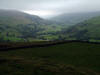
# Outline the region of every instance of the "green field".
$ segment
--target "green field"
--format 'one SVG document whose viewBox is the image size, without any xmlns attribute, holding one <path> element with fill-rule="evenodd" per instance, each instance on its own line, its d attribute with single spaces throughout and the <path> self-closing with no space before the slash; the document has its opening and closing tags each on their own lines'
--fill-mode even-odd
<svg viewBox="0 0 100 75">
<path fill-rule="evenodd" d="M 46 47 L 34 48 L 21 49 L 17 50 L 5 51 L 1 51 L 0 54 L 0 75 L 100 75 L 100 44 L 90 44 L 86 43 L 72 42 L 74 43 L 69 43 L 58 45 Z"/>
</svg>

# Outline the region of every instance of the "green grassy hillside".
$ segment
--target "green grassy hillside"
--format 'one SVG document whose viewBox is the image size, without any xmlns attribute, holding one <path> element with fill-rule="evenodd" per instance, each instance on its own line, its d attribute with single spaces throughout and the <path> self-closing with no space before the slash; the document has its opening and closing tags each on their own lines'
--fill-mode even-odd
<svg viewBox="0 0 100 75">
<path fill-rule="evenodd" d="M 83 22 L 82 22 L 78 20 L 78 21 L 82 23 L 80 23 L 76 22 L 79 23 L 75 25 L 70 27 L 70 26 L 66 25 L 69 23 L 67 22 L 66 24 L 54 22 L 46 20 L 43 19 L 39 17 L 34 15 L 30 15 L 19 11 L 11 10 L 0 10 L 0 36 L 1 34 L 0 38 L 0 42 L 19 42 L 19 41 L 23 42 L 40 41 L 44 40 L 48 41 L 48 40 L 52 41 L 57 40 L 85 40 L 96 41 L 100 41 L 100 25 L 99 27 L 100 21 L 100 17 L 98 17 L 92 18 L 92 19 L 86 20 L 86 15 L 88 15 L 88 16 L 87 19 L 88 19 L 88 17 L 91 18 L 91 17 L 96 16 L 95 13 L 98 13 L 99 16 L 99 12 L 96 12 L 92 13 L 89 15 L 89 13 L 81 14 L 80 15 L 79 17 L 78 15 L 78 19 L 82 20 L 82 21 L 84 20 L 80 18 L 83 17 L 85 17 L 84 19 L 85 21 Z M 77 15 L 73 14 L 71 18 L 75 19 L 76 21 L 77 19 L 77 17 L 78 13 Z M 65 16 L 63 21 L 68 19 L 65 18 L 67 16 Z M 68 18 L 70 21 L 74 21 L 72 20 Z M 94 15 L 92 16 L 91 14 L 94 14 Z"/>
<path fill-rule="evenodd" d="M 86 43 L 72 42 L 74 43 L 70 43 L 58 45 L 47 47 L 33 48 L 23 49 L 8 51 L 0 52 L 0 75 L 31 75 L 35 74 L 36 75 L 100 75 L 100 44 L 90 44 Z"/>
<path fill-rule="evenodd" d="M 94 17 L 94 18 L 87 20 L 83 22 L 79 23 L 75 26 L 70 27 L 67 31 L 66 29 L 65 32 L 63 33 L 65 33 L 67 37 L 76 39 L 81 40 L 91 40 L 91 41 L 95 40 L 100 41 L 100 17 Z"/>
<path fill-rule="evenodd" d="M 43 40 L 52 40 L 57 39 L 59 38 L 57 33 L 63 29 L 64 28 L 66 28 L 66 26 L 57 25 L 57 24 L 47 20 L 45 20 L 35 15 L 30 15 L 19 11 L 13 10 L 0 10 L 0 42 L 11 42 L 28 41 Z M 51 36 L 53 37 L 50 37 Z"/>
</svg>

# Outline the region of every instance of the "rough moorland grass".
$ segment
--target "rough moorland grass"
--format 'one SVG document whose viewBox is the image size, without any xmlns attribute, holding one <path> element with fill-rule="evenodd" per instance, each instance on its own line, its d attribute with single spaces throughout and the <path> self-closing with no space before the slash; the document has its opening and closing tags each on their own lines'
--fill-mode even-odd
<svg viewBox="0 0 100 75">
<path fill-rule="evenodd" d="M 85 70 L 83 69 L 91 71 L 93 70 L 99 73 L 100 71 L 100 46 L 99 44 L 95 44 L 81 43 L 77 43 L 73 42 L 75 43 L 70 43 L 59 45 L 52 46 L 48 47 L 32 48 L 24 49 L 16 50 L 12 51 L 0 52 L 0 58 L 3 58 L 8 59 L 13 57 L 17 58 L 21 58 L 25 60 L 24 61 L 28 60 L 33 61 L 35 57 L 36 58 L 43 59 L 48 59 L 50 61 L 54 61 L 58 63 L 62 63 L 67 65 L 71 65 L 79 68 L 83 70 Z M 5 65 L 4 68 L 6 68 Z"/>
</svg>

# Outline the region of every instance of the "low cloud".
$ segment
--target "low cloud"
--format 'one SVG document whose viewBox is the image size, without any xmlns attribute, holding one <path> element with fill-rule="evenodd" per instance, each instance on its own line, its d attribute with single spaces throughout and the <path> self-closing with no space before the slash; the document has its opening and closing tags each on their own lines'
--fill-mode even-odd
<svg viewBox="0 0 100 75">
<path fill-rule="evenodd" d="M 11 9 L 25 11 L 31 11 L 29 10 L 34 11 L 41 11 L 45 12 L 43 11 L 49 11 L 54 13 L 51 15 L 55 15 L 65 13 L 70 13 L 83 12 L 87 12 L 100 11 L 100 0 L 0 0 L 0 9 Z M 49 17 L 49 14 L 48 15 Z"/>
</svg>

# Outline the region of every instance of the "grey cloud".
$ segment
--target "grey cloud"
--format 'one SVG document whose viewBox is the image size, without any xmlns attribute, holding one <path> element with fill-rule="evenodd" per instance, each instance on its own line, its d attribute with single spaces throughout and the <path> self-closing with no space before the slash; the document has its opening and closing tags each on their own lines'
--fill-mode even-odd
<svg viewBox="0 0 100 75">
<path fill-rule="evenodd" d="M 100 11 L 100 0 L 0 0 L 0 9 L 9 9 L 24 10 L 39 10 L 48 11 L 52 11 L 56 13 L 54 14 L 63 13 L 68 13 L 81 12 L 85 12 L 96 11 Z"/>
</svg>

